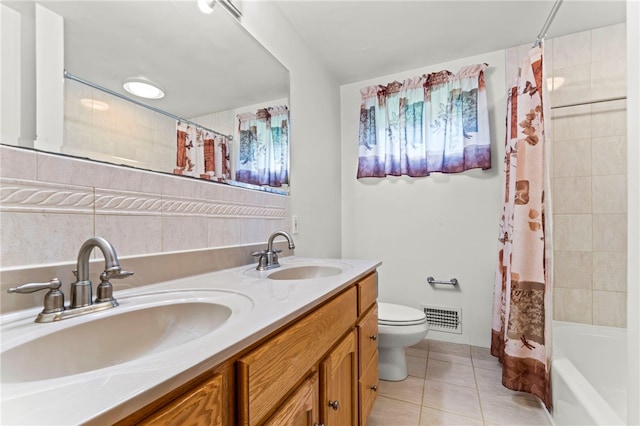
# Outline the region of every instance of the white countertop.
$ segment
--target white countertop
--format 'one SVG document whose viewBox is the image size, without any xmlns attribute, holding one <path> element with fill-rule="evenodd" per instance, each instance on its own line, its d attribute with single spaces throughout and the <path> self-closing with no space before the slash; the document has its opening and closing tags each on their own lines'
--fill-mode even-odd
<svg viewBox="0 0 640 426">
<path fill-rule="evenodd" d="M 234 295 L 233 314 L 222 326 L 211 333 L 172 349 L 101 369 L 59 378 L 19 383 L 2 383 L 0 423 L 4 425 L 23 424 L 53 425 L 114 423 L 224 361 L 307 310 L 318 305 L 379 266 L 380 262 L 367 260 L 302 258 L 294 256 L 280 259 L 281 269 L 304 265 L 341 265 L 343 273 L 329 277 L 300 280 L 269 280 L 265 276 L 274 271 L 255 272 L 255 264 L 116 292 L 114 296 L 124 308 L 131 296 L 154 293 L 165 294 L 169 300 L 173 290 L 217 290 Z M 86 317 L 111 314 L 121 307 L 49 324 L 36 324 L 33 320 L 41 308 L 19 311 L 2 316 L 2 350 L 20 340 L 24 341 L 56 327 L 69 327 Z"/>
</svg>

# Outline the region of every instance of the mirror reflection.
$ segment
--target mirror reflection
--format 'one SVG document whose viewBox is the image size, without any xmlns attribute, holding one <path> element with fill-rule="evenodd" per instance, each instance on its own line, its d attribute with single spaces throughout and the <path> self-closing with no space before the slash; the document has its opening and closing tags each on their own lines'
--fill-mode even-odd
<svg viewBox="0 0 640 426">
<path fill-rule="evenodd" d="M 218 3 L 211 14 L 204 14 L 198 8 L 196 0 L 168 1 L 62 1 L 6 2 L 7 6 L 24 15 L 31 15 L 36 28 L 44 24 L 52 42 L 51 52 L 58 50 L 64 59 L 61 66 L 68 74 L 61 84 L 63 108 L 37 94 L 37 136 L 31 146 L 38 149 L 157 171 L 235 184 L 238 177 L 245 183 L 288 189 L 288 113 L 289 73 L 264 47 L 254 39 L 228 11 Z M 129 81 L 152 83 L 165 94 L 157 99 L 142 98 L 125 91 L 123 84 Z M 41 112 L 51 117 L 61 116 L 61 135 L 41 126 Z M 36 53 L 37 73 L 60 75 L 64 72 L 49 60 L 39 61 Z M 25 142 L 6 140 L 4 133 L 2 142 L 25 146 Z M 55 45 L 56 31 L 63 42 L 60 49 Z"/>
</svg>

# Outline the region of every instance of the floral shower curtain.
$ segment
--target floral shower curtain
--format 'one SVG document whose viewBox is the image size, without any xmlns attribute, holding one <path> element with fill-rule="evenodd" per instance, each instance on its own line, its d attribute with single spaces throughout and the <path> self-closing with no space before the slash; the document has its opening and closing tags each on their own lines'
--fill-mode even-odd
<svg viewBox="0 0 640 426">
<path fill-rule="evenodd" d="M 247 183 L 258 185 L 266 185 L 274 187 L 279 187 L 289 182 L 289 112 L 287 106 L 278 106 L 261 109 L 256 113 L 246 112 L 238 115 L 240 140 L 239 145 L 239 154 L 236 172 L 236 180 Z"/>
<path fill-rule="evenodd" d="M 494 295 L 491 352 L 503 365 L 502 384 L 512 390 L 529 392 L 540 397 L 547 407 L 551 405 L 550 382 L 550 356 L 552 309 L 550 283 L 545 252 L 545 140 L 543 103 L 542 46 L 532 48 L 524 60 L 516 84 L 509 90 L 507 104 L 507 128 L 505 158 L 505 184 L 499 243 L 499 256 Z"/>
<path fill-rule="evenodd" d="M 488 64 L 479 64 L 462 68 L 456 75 L 447 70 L 406 80 L 401 83 L 396 81 L 386 86 L 371 86 L 361 90 L 362 100 L 360 113 L 358 178 L 408 175 L 414 177 L 426 176 L 433 172 L 455 173 L 474 168 L 490 169 L 491 165 L 490 150 L 490 139 L 486 93 L 483 73 Z"/>
<path fill-rule="evenodd" d="M 173 174 L 197 177 L 204 179 L 223 181 L 230 179 L 230 163 L 228 147 L 228 140 L 225 136 L 216 134 L 199 126 L 178 121 L 176 127 L 177 143 L 176 167 Z"/>
</svg>

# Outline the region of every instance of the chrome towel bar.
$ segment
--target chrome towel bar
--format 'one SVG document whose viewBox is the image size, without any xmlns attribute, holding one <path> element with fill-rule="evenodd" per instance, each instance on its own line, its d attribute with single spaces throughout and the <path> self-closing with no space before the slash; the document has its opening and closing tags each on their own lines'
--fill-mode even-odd
<svg viewBox="0 0 640 426">
<path fill-rule="evenodd" d="M 448 281 L 437 281 L 432 277 L 428 277 L 426 281 L 430 284 L 444 284 L 456 286 L 458 285 L 458 280 L 455 278 L 453 278 Z"/>
</svg>

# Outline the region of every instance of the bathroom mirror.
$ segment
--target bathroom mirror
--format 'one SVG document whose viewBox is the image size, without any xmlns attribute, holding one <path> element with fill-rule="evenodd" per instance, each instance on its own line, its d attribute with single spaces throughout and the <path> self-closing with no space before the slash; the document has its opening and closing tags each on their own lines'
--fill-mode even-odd
<svg viewBox="0 0 640 426">
<path fill-rule="evenodd" d="M 289 71 L 261 45 L 222 4 L 216 4 L 210 14 L 199 11 L 197 0 L 107 1 L 66 0 L 60 1 L 39 0 L 34 1 L 8 1 L 3 3 L 22 14 L 32 13 L 35 33 L 41 28 L 38 19 L 39 8 L 43 8 L 62 18 L 64 70 L 83 81 L 150 106 L 151 110 L 72 79 L 64 78 L 64 116 L 62 144 L 41 142 L 40 129 L 33 145 L 17 140 L 13 141 L 3 137 L 2 143 L 31 147 L 36 149 L 167 173 L 174 173 L 176 158 L 176 119 L 170 117 L 179 117 L 233 138 L 229 145 L 232 169 L 237 155 L 238 143 L 237 114 L 275 106 L 288 106 L 289 90 Z M 139 99 L 124 91 L 123 82 L 141 77 L 158 85 L 166 93 L 163 99 Z M 39 97 L 33 113 L 56 116 L 59 105 L 42 106 Z M 37 59 L 33 75 L 44 71 Z M 44 72 L 57 74 L 56 69 L 47 68 Z M 28 60 L 28 53 L 20 61 Z"/>
</svg>

